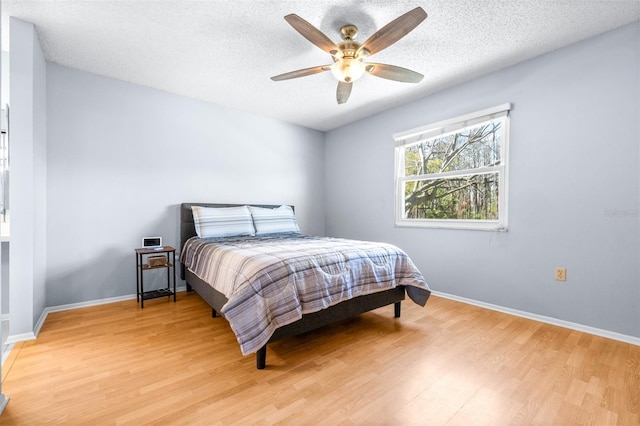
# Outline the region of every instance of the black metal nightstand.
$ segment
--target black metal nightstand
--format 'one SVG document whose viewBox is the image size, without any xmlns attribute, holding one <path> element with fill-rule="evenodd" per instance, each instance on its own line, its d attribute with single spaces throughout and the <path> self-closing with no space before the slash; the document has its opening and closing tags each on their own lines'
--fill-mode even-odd
<svg viewBox="0 0 640 426">
<path fill-rule="evenodd" d="M 175 261 L 175 253 L 176 249 L 170 246 L 164 246 L 156 249 L 140 248 L 135 249 L 136 255 L 137 291 L 137 301 L 141 303 L 141 308 L 144 308 L 144 301 L 150 299 L 173 296 L 174 303 L 176 300 L 176 284 Z M 155 269 L 162 269 L 167 268 L 167 288 L 148 291 L 144 291 L 144 286 L 143 281 L 144 271 Z M 150 257 L 160 263 L 150 264 L 149 261 Z M 173 285 L 171 288 L 171 275 L 173 275 Z M 160 257 L 164 257 L 164 261 L 161 260 Z M 145 263 L 145 255 L 147 263 Z"/>
</svg>

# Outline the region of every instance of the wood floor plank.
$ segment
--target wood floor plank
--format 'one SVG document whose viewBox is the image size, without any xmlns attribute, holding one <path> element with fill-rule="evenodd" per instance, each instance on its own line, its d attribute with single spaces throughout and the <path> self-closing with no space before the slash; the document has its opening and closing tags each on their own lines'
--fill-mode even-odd
<svg viewBox="0 0 640 426">
<path fill-rule="evenodd" d="M 393 318 L 393 307 L 387 307 L 302 335 L 269 344 L 266 370 L 256 370 L 254 356 L 243 357 L 231 329 L 223 318 L 210 318 L 210 308 L 194 293 L 179 293 L 177 304 L 156 300 L 141 310 L 134 300 L 49 314 L 37 340 L 16 344 L 3 369 L 3 392 L 11 399 L 0 420 L 2 426 L 47 424 L 138 425 L 324 424 L 328 425 L 397 424 L 437 425 L 568 424 L 619 425 L 640 424 L 640 347 L 434 297 L 422 308 L 406 302 L 400 319 Z"/>
</svg>

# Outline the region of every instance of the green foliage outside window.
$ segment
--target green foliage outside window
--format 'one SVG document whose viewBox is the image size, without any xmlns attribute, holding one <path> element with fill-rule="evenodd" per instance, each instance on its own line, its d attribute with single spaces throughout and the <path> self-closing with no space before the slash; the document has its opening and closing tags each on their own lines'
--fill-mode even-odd
<svg viewBox="0 0 640 426">
<path fill-rule="evenodd" d="M 500 175 L 495 168 L 501 164 L 502 146 L 504 123 L 502 119 L 497 119 L 448 134 L 429 139 L 404 147 L 404 176 L 410 179 L 403 181 L 404 191 L 404 215 L 406 219 L 451 219 L 474 220 L 499 220 L 499 183 Z"/>
</svg>

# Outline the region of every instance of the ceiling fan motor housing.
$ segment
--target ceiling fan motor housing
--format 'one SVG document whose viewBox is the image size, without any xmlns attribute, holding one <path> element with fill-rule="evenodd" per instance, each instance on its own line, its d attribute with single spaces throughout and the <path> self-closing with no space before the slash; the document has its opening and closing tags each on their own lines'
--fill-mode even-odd
<svg viewBox="0 0 640 426">
<path fill-rule="evenodd" d="M 337 55 L 333 56 L 334 63 L 331 67 L 332 73 L 337 80 L 347 83 L 351 83 L 361 77 L 365 71 L 365 66 L 362 62 L 362 58 L 369 52 L 360 49 L 361 44 L 353 40 L 357 34 L 357 26 L 349 24 L 341 27 L 340 31 L 344 40 L 337 45 L 342 55 Z"/>
</svg>

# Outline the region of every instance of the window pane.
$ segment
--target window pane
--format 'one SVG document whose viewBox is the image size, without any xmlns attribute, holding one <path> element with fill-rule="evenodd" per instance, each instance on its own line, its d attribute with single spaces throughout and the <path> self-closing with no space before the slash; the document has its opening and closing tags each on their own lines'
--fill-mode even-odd
<svg viewBox="0 0 640 426">
<path fill-rule="evenodd" d="M 464 129 L 452 134 L 426 140 L 420 143 L 408 146 L 404 150 L 405 176 L 411 176 L 465 170 L 499 165 L 501 161 L 501 152 L 504 124 L 503 119 L 497 119 Z"/>
<path fill-rule="evenodd" d="M 451 219 L 474 220 L 499 220 L 498 203 L 499 173 L 495 173 L 481 174 L 448 178 L 408 181 L 404 183 L 405 205 L 405 219 Z"/>
</svg>

